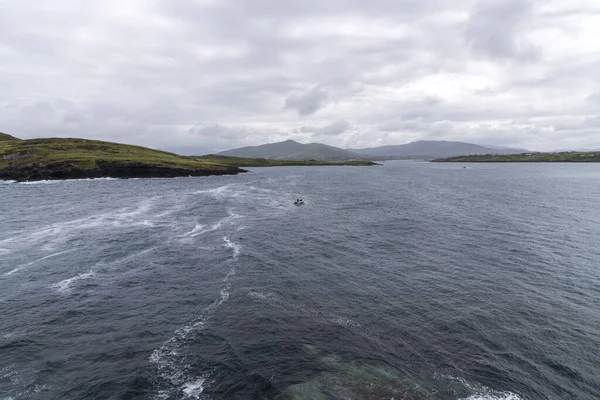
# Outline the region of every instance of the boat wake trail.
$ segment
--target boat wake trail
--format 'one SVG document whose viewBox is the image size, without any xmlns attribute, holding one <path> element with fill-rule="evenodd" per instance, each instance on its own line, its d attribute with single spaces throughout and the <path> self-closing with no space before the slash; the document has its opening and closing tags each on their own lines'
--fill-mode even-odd
<svg viewBox="0 0 600 400">
<path fill-rule="evenodd" d="M 229 299 L 231 284 L 230 279 L 236 272 L 236 261 L 241 251 L 241 246 L 231 241 L 225 235 L 223 239 L 225 247 L 232 250 L 232 256 L 229 263 L 231 268 L 223 279 L 223 286 L 218 297 L 209 305 L 203 309 L 199 316 L 186 325 L 176 330 L 171 338 L 164 342 L 162 346 L 153 352 L 150 357 L 150 362 L 155 365 L 159 379 L 157 383 L 158 390 L 155 399 L 165 400 L 175 398 L 186 398 L 199 399 L 205 387 L 211 377 L 211 372 L 207 371 L 199 376 L 190 370 L 190 365 L 186 362 L 185 357 L 182 353 L 194 340 L 195 334 L 203 329 L 208 322 L 214 315 L 219 306 Z"/>
</svg>

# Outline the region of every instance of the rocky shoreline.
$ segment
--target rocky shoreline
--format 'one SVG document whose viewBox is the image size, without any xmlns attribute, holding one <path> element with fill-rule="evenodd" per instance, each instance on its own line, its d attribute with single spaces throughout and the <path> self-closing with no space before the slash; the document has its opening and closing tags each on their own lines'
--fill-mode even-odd
<svg viewBox="0 0 600 400">
<path fill-rule="evenodd" d="M 205 168 L 188 168 L 177 166 L 170 166 L 137 162 L 96 160 L 94 168 L 86 169 L 81 167 L 74 162 L 66 161 L 45 164 L 39 163 L 28 165 L 11 165 L 0 170 L 0 180 L 10 180 L 19 182 L 49 180 L 83 179 L 96 178 L 168 178 L 190 176 L 233 175 L 247 171 L 235 166 L 224 166 Z"/>
</svg>

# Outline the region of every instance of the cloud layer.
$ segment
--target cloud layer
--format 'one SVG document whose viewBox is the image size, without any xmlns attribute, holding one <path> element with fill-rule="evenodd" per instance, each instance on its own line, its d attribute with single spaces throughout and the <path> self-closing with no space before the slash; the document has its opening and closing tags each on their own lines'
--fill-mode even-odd
<svg viewBox="0 0 600 400">
<path fill-rule="evenodd" d="M 585 0 L 427 0 L 327 0 L 176 0 L 96 2 L 69 0 L 24 0 L 4 4 L 0 18 L 0 130 L 22 137 L 75 136 L 127 142 L 189 153 L 211 151 L 278 140 L 320 141 L 345 148 L 404 143 L 419 139 L 445 139 L 546 150 L 569 148 L 600 148 L 600 6 Z"/>
</svg>

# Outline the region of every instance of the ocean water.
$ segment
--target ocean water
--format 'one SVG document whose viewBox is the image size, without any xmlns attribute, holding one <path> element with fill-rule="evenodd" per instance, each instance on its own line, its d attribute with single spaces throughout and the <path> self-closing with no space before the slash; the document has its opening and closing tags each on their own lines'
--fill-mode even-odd
<svg viewBox="0 0 600 400">
<path fill-rule="evenodd" d="M 238 176 L 165 179 L 107 180 L 0 184 L 0 399 L 463 399 L 468 400 L 599 399 L 600 389 L 600 165 L 534 164 L 476 164 L 467 166 L 418 162 L 389 162 L 379 167 L 289 167 L 256 169 Z M 297 197 L 305 198 L 305 206 L 292 205 Z"/>
</svg>

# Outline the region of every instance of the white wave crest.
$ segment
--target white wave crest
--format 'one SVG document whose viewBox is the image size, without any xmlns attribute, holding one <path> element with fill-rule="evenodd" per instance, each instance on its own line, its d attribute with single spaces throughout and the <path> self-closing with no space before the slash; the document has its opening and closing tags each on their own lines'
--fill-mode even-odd
<svg viewBox="0 0 600 400">
<path fill-rule="evenodd" d="M 221 219 L 215 222 L 215 223 L 208 227 L 204 225 L 196 223 L 196 224 L 192 230 L 182 235 L 183 238 L 188 237 L 196 237 L 205 233 L 210 232 L 216 231 L 225 226 L 231 223 L 235 220 L 242 217 L 236 213 L 232 210 L 228 210 L 228 216 Z"/>
<path fill-rule="evenodd" d="M 100 214 L 91 215 L 83 218 L 51 224 L 33 231 L 24 232 L 8 238 L 0 240 L 0 245 L 13 251 L 12 246 L 20 248 L 24 248 L 40 246 L 45 249 L 53 249 L 56 245 L 67 241 L 72 238 L 80 235 L 89 230 L 111 228 L 130 228 L 133 226 L 154 226 L 153 222 L 147 218 L 142 218 L 153 208 L 155 201 L 159 196 L 141 202 L 136 208 L 128 207 Z"/>
<path fill-rule="evenodd" d="M 457 382 L 463 386 L 471 394 L 466 397 L 461 398 L 460 400 L 523 400 L 523 398 L 517 394 L 506 391 L 500 391 L 492 389 L 476 383 L 472 383 L 463 378 L 450 375 L 440 374 L 435 374 L 434 379 L 442 381 L 450 381 Z"/>
<path fill-rule="evenodd" d="M 228 184 L 228 185 L 219 186 L 219 187 L 211 189 L 199 190 L 192 193 L 196 195 L 201 194 L 207 194 L 211 195 L 215 197 L 223 197 L 227 191 L 231 188 L 232 184 Z"/>
<path fill-rule="evenodd" d="M 25 264 L 23 264 L 12 270 L 4 274 L 7 275 L 11 275 L 36 263 L 40 261 L 42 261 L 51 258 L 74 251 L 74 249 L 69 250 L 63 251 L 48 255 L 30 262 Z"/>
<path fill-rule="evenodd" d="M 52 180 L 45 180 L 25 182 L 20 182 L 20 184 L 25 185 L 53 184 L 60 183 L 66 183 L 66 182 L 70 183 L 96 181 L 111 181 L 122 180 L 119 178 L 103 177 L 105 178 L 86 178 L 82 179 Z"/>
<path fill-rule="evenodd" d="M 225 247 L 229 248 L 233 250 L 233 258 L 236 259 L 237 259 L 241 251 L 241 245 L 235 243 L 231 241 L 226 237 L 223 237 L 223 239 L 225 243 Z"/>
<path fill-rule="evenodd" d="M 51 286 L 54 288 L 59 292 L 63 294 L 67 294 L 71 292 L 71 285 L 75 282 L 82 280 L 91 278 L 95 276 L 95 271 L 91 270 L 89 272 L 80 274 L 68 279 L 66 279 Z"/>
<path fill-rule="evenodd" d="M 189 398 L 199 399 L 199 395 L 203 392 L 204 388 L 205 379 L 199 379 L 197 380 L 192 382 L 188 382 L 183 385 L 182 388 L 183 393 Z"/>
<path fill-rule="evenodd" d="M 511 393 L 503 393 L 499 394 L 485 394 L 481 395 L 477 394 L 477 395 L 470 396 L 463 400 L 521 400 L 523 399 L 519 396 L 515 394 Z"/>
<path fill-rule="evenodd" d="M 249 291 L 247 296 L 267 302 L 274 302 L 278 301 L 278 298 L 276 294 L 269 292 L 265 292 Z"/>
</svg>

